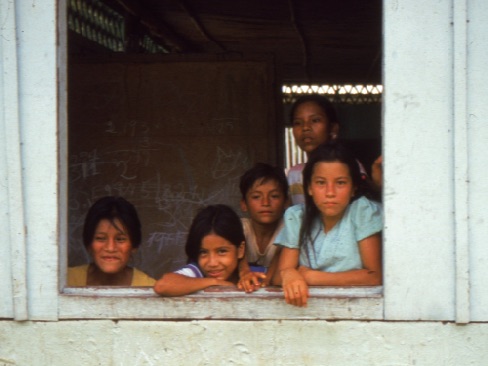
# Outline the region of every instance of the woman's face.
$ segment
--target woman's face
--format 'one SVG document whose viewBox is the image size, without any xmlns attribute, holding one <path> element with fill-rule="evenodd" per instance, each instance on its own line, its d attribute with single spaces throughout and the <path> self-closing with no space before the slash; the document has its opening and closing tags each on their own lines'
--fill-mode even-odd
<svg viewBox="0 0 488 366">
<path fill-rule="evenodd" d="M 198 261 L 199 267 L 203 272 L 205 277 L 216 278 L 222 280 L 229 280 L 236 270 L 238 265 L 238 261 L 244 257 L 245 245 L 243 242 L 239 247 L 237 247 L 221 236 L 212 233 L 207 235 L 203 238 L 199 254 Z"/>
<path fill-rule="evenodd" d="M 292 125 L 292 129 L 296 144 L 304 151 L 308 154 L 317 148 L 319 145 L 328 141 L 331 133 L 337 133 L 337 131 L 331 131 L 330 128 L 333 121 L 329 121 L 325 111 L 316 103 L 311 101 L 309 102 L 305 102 L 296 107 L 293 118 Z"/>
<path fill-rule="evenodd" d="M 131 255 L 134 250 L 129 236 L 125 231 L 124 227 L 118 218 L 114 221 L 115 227 L 108 219 L 103 219 L 98 223 L 89 251 L 93 258 L 95 265 L 103 272 L 109 274 L 114 274 L 120 272 L 126 267 Z"/>
</svg>

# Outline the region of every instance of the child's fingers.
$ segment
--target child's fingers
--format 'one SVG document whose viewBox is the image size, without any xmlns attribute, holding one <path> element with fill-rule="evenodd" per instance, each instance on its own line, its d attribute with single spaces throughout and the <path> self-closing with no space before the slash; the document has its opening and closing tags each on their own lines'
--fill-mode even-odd
<svg viewBox="0 0 488 366">
<path fill-rule="evenodd" d="M 263 287 L 266 279 L 266 275 L 264 273 L 254 272 L 249 272 L 247 273 L 241 277 L 237 285 L 238 288 L 243 290 L 248 293 L 251 292 L 255 291 L 260 288 Z"/>
<path fill-rule="evenodd" d="M 265 281 L 266 277 L 267 276 L 263 273 L 255 273 L 251 281 L 253 285 L 257 287 L 261 287 L 262 283 Z"/>
<path fill-rule="evenodd" d="M 256 287 L 253 283 L 251 278 L 251 280 L 244 280 L 240 281 L 238 286 L 246 292 L 251 292 L 255 291 Z"/>
<path fill-rule="evenodd" d="M 289 304 L 296 306 L 302 307 L 306 307 L 309 295 L 308 294 L 308 288 L 298 285 L 288 287 L 285 291 L 285 301 Z"/>
<path fill-rule="evenodd" d="M 262 284 L 266 278 L 266 275 L 263 273 L 258 273 L 255 272 L 248 274 L 239 280 L 238 284 L 238 288 L 243 289 L 247 292 L 252 292 L 262 287 Z"/>
<path fill-rule="evenodd" d="M 245 292 L 249 292 L 252 286 L 248 280 L 241 280 L 240 282 L 239 280 L 238 287 L 239 289 L 243 289 Z"/>
</svg>

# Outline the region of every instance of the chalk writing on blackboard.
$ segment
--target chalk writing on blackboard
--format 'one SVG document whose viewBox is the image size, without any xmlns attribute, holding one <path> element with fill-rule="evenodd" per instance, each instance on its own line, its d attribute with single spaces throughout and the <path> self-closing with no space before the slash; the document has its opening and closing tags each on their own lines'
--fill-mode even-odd
<svg viewBox="0 0 488 366">
<path fill-rule="evenodd" d="M 239 178 L 245 170 L 258 161 L 274 163 L 273 146 L 276 142 L 272 135 L 274 121 L 271 79 L 267 73 L 269 69 L 267 62 L 176 62 L 172 61 L 152 63 L 143 62 L 71 63 L 69 70 L 69 143 L 68 186 L 69 266 L 85 263 L 90 259 L 81 241 L 84 217 L 88 209 L 98 198 L 108 195 L 123 196 L 136 206 L 142 223 L 143 241 L 134 258 L 134 264 L 153 276 L 160 276 L 163 272 L 174 269 L 185 262 L 184 244 L 191 220 L 199 209 L 209 204 L 222 203 L 230 205 L 239 212 Z"/>
</svg>

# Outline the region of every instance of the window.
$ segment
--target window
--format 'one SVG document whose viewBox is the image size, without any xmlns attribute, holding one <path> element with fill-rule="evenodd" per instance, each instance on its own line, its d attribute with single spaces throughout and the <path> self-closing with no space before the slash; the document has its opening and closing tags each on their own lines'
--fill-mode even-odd
<svg viewBox="0 0 488 366">
<path fill-rule="evenodd" d="M 486 210 L 482 209 L 486 192 L 484 188 L 486 157 L 484 153 L 486 130 L 479 116 L 485 115 L 483 60 L 487 50 L 479 40 L 486 36 L 486 5 L 480 2 L 471 4 L 444 2 L 405 2 L 384 5 L 384 102 L 385 200 L 386 213 L 384 265 L 385 269 L 384 296 L 375 303 L 349 298 L 345 304 L 340 297 L 312 302 L 308 309 L 293 309 L 277 299 L 265 299 L 274 319 L 335 319 L 349 317 L 347 310 L 358 319 L 476 321 L 487 321 L 486 278 L 483 263 L 487 250 L 484 241 L 486 237 Z M 57 25 L 53 18 L 57 4 L 53 1 L 45 1 L 33 7 L 23 2 L 0 8 L 2 16 L 0 97 L 1 145 L 5 153 L 0 155 L 1 164 L 0 207 L 9 209 L 0 224 L 6 233 L 6 245 L 0 246 L 3 278 L 0 284 L 3 293 L 13 295 L 1 297 L 0 312 L 2 318 L 55 320 L 61 318 L 178 318 L 186 315 L 176 309 L 180 306 L 198 309 L 200 317 L 214 317 L 218 308 L 226 314 L 245 308 L 247 318 L 260 319 L 258 302 L 252 298 L 208 299 L 161 299 L 136 289 L 129 296 L 126 289 L 101 290 L 96 294 L 113 291 L 113 296 L 96 297 L 59 293 L 57 271 L 65 257 L 67 204 L 66 121 L 65 79 L 66 53 L 57 54 L 57 46 L 66 49 L 63 30 L 67 27 L 61 16 Z M 59 1 L 59 11 L 64 15 L 66 2 Z M 62 32 L 55 38 L 58 25 Z M 366 312 L 361 312 L 361 303 L 365 305 Z M 461 179 L 466 172 L 469 179 Z"/>
<path fill-rule="evenodd" d="M 164 219 L 157 222 L 143 222 L 147 226 L 160 227 L 150 232 L 147 246 L 140 249 L 140 257 L 135 261 L 152 260 L 155 252 L 168 254 L 169 259 L 162 257 L 165 267 L 181 265 L 174 258 L 182 258 L 181 243 L 184 239 L 185 228 L 173 213 L 185 215 L 189 223 L 194 214 L 195 203 L 201 205 L 209 195 L 215 200 L 215 195 L 202 193 L 184 183 L 176 184 L 160 183 L 163 175 L 141 176 L 136 166 L 154 167 L 153 151 L 160 149 L 174 162 L 183 157 L 171 151 L 169 141 L 155 141 L 155 137 L 162 138 L 164 134 L 148 122 L 150 117 L 134 114 L 124 106 L 137 98 L 137 94 L 147 96 L 156 89 L 141 90 L 156 74 L 176 75 L 180 82 L 185 82 L 183 75 L 192 75 L 190 71 L 166 62 L 164 67 L 142 72 L 124 64 L 122 54 L 127 53 L 128 27 L 117 12 L 98 1 L 88 2 L 69 2 L 68 17 L 70 59 L 68 88 L 69 123 L 60 127 L 64 134 L 71 136 L 69 146 L 60 146 L 70 153 L 66 162 L 68 185 L 67 215 L 70 219 L 68 226 L 62 222 L 70 247 L 61 250 L 61 279 L 64 275 L 67 256 L 72 266 L 85 260 L 86 253 L 73 243 L 81 237 L 81 219 L 94 198 L 106 194 L 123 195 L 139 207 L 152 205 Z M 128 288 L 121 289 L 63 288 L 59 300 L 59 318 L 92 318 L 94 307 L 99 318 L 237 318 L 241 319 L 322 318 L 381 319 L 383 311 L 382 287 L 369 288 L 315 288 L 311 290 L 313 297 L 307 309 L 292 309 L 284 303 L 280 289 L 263 289 L 252 295 L 234 291 L 207 291 L 182 298 L 161 298 L 153 294 L 152 289 Z M 220 168 L 218 179 L 226 178 L 225 195 L 237 203 L 240 195 L 228 187 L 235 186 L 242 169 L 233 175 L 227 174 L 239 164 L 247 164 L 246 154 L 252 147 L 254 156 L 261 154 L 263 160 L 276 161 L 279 157 L 278 146 L 269 146 L 270 139 L 278 142 L 279 135 L 264 135 L 277 129 L 269 125 L 262 136 L 251 136 L 260 139 L 262 143 L 245 145 L 237 152 L 225 148 L 217 149 L 215 164 Z M 189 111 L 185 95 L 176 95 L 178 89 L 169 85 L 165 91 L 168 95 L 157 100 L 167 108 L 176 108 L 188 114 L 173 121 L 180 123 L 170 137 L 174 141 L 189 141 L 188 127 L 200 126 L 188 119 L 198 106 L 192 105 Z M 214 125 L 198 127 L 196 134 L 205 134 L 209 128 L 214 136 L 236 133 L 236 121 L 227 117 L 229 110 L 219 110 Z M 242 99 L 244 94 L 237 94 L 232 102 L 239 99 L 241 107 L 259 106 L 258 113 L 249 117 L 250 122 L 263 125 L 263 121 L 274 121 L 273 111 L 267 111 L 266 106 L 275 103 L 264 103 L 254 99 Z M 157 39 L 146 34 L 140 37 L 139 45 L 146 44 L 148 36 L 156 46 L 132 48 L 147 53 L 167 53 L 169 47 L 159 44 Z M 261 99 L 269 101 L 273 91 L 266 86 L 272 84 L 265 80 L 265 86 L 238 84 L 238 88 L 262 89 Z M 139 88 L 134 95 L 110 94 L 121 81 L 134 89 Z M 127 148 L 116 137 L 125 137 L 137 140 L 138 148 Z M 264 73 L 269 71 L 267 61 L 252 58 L 243 60 L 249 65 L 249 61 L 263 64 L 257 70 Z M 355 86 L 336 89 L 341 96 L 354 94 Z M 120 79 L 119 75 L 128 75 L 136 70 L 143 76 L 139 79 Z M 156 106 L 156 102 L 143 97 L 144 110 L 151 110 Z M 150 64 L 152 60 L 135 55 L 129 61 Z M 105 170 L 113 179 L 109 182 L 96 180 Z M 202 90 L 194 89 L 195 96 L 203 96 L 210 87 L 210 83 Z M 109 80 L 95 88 L 89 82 L 103 79 Z M 194 67 L 202 58 L 185 57 Z M 81 149 L 75 150 L 80 140 L 87 142 Z M 227 298 L 231 305 L 222 307 L 222 298 Z M 100 50 L 100 46 L 115 53 L 109 55 Z M 267 150 L 259 151 L 255 146 L 268 146 Z M 99 137 L 95 132 L 100 133 L 105 141 L 96 141 Z M 139 197 L 139 205 L 130 197 Z M 233 57 L 230 61 L 238 62 L 242 59 Z M 212 71 L 197 72 L 204 76 Z M 254 76 L 244 80 L 257 80 Z M 101 109 L 106 115 L 97 114 Z M 176 99 L 170 100 L 172 94 Z"/>
</svg>

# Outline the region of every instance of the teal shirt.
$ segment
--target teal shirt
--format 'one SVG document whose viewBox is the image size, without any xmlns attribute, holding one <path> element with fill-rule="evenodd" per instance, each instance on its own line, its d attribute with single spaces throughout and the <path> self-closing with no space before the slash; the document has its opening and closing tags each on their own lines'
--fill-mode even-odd
<svg viewBox="0 0 488 366">
<path fill-rule="evenodd" d="M 358 242 L 382 230 L 383 224 L 383 214 L 381 205 L 364 197 L 360 197 L 348 206 L 343 217 L 328 233 L 324 233 L 322 221 L 318 217 L 312 229 L 313 244 L 308 241 L 300 250 L 299 263 L 312 269 L 327 272 L 340 272 L 363 268 L 359 250 Z M 281 246 L 295 249 L 299 249 L 299 233 L 305 206 L 301 204 L 288 208 L 284 217 L 284 226 L 274 242 Z"/>
</svg>

